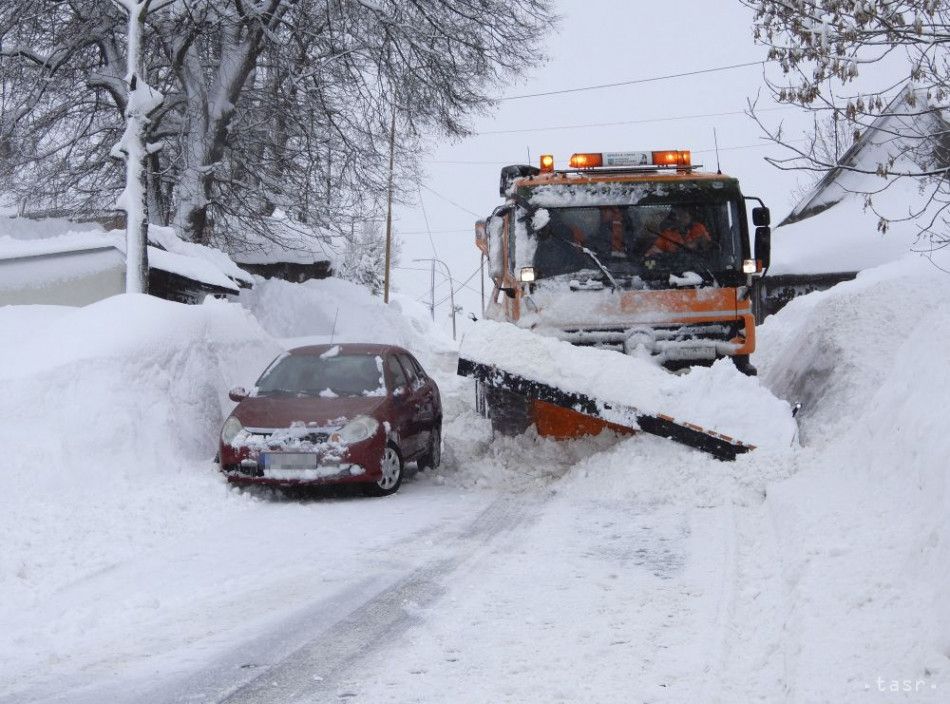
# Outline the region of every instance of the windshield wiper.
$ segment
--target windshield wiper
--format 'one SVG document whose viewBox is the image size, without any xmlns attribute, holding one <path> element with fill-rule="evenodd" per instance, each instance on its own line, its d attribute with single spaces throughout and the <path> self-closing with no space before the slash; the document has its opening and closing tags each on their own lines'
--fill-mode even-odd
<svg viewBox="0 0 950 704">
<path fill-rule="evenodd" d="M 603 274 L 609 282 L 614 291 L 618 291 L 621 287 L 606 267 L 601 262 L 592 250 L 571 240 L 564 239 L 559 237 L 558 239 L 583 252 L 589 257 Z"/>
</svg>

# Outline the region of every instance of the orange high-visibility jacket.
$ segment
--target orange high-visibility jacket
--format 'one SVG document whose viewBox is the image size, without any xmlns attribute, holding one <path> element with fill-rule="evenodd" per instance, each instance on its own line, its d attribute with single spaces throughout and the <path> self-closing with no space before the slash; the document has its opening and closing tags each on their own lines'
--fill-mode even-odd
<svg viewBox="0 0 950 704">
<path fill-rule="evenodd" d="M 711 242 L 710 234 L 703 224 L 698 222 L 693 222 L 685 234 L 674 228 L 670 228 L 661 232 L 647 254 L 666 253 L 672 253 L 678 251 L 681 247 L 692 248 L 700 241 Z"/>
</svg>

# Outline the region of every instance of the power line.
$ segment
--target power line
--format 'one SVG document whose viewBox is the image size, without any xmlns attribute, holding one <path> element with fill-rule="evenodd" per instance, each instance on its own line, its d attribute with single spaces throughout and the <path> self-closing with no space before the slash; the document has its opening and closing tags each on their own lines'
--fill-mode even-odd
<svg viewBox="0 0 950 704">
<path fill-rule="evenodd" d="M 468 209 L 433 189 L 429 186 L 421 182 L 417 182 L 417 186 L 420 186 L 459 209 L 477 218 L 481 217 L 480 215 Z M 430 162 L 434 164 L 438 162 Z M 492 164 L 496 162 L 488 162 Z"/>
<path fill-rule="evenodd" d="M 732 70 L 754 66 L 763 66 L 765 61 L 757 61 L 703 69 L 693 71 L 617 82 L 550 91 L 506 97 L 497 100 L 500 102 L 580 92 L 631 85 L 641 84 L 678 78 Z"/>
<path fill-rule="evenodd" d="M 474 276 L 480 272 L 482 266 L 478 266 L 466 280 L 462 282 L 454 289 L 453 293 L 458 293 L 461 288 L 467 288 L 472 291 L 480 294 L 481 292 L 468 285 L 468 284 Z M 440 301 L 435 304 L 436 306 L 440 305 L 451 298 L 453 294 L 450 294 L 441 299 Z"/>
<path fill-rule="evenodd" d="M 433 257 L 438 257 L 438 255 L 432 234 L 429 222 L 423 200 L 420 185 L 417 181 L 417 189 L 420 207 L 421 208 L 428 236 L 432 250 Z"/>
<path fill-rule="evenodd" d="M 493 130 L 479 131 L 475 135 L 496 135 L 529 133 L 549 131 L 634 125 L 708 118 L 747 115 L 746 110 L 737 110 L 724 112 L 648 118 L 635 120 L 597 123 L 591 123 L 568 125 L 500 130 Z M 758 112 L 787 111 L 797 110 L 797 107 L 787 106 L 758 109 Z"/>
<path fill-rule="evenodd" d="M 447 234 L 470 233 L 474 233 L 474 228 L 465 228 L 463 229 L 440 229 L 425 231 L 427 230 L 417 230 L 413 231 L 407 230 L 400 230 L 398 234 L 403 235 L 434 234 Z"/>
</svg>

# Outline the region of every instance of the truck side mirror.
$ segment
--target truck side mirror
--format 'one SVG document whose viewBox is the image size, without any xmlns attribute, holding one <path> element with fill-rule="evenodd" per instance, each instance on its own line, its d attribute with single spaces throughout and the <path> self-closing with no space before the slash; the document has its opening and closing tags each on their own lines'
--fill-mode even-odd
<svg viewBox="0 0 950 704">
<path fill-rule="evenodd" d="M 487 257 L 489 253 L 489 249 L 487 228 L 487 224 L 485 220 L 478 220 L 475 225 L 475 239 L 476 247 Z"/>
<path fill-rule="evenodd" d="M 753 208 L 752 213 L 753 224 L 757 227 L 768 227 L 771 223 L 769 208 L 763 206 Z"/>
<path fill-rule="evenodd" d="M 755 258 L 760 261 L 763 268 L 767 269 L 770 265 L 771 231 L 770 227 L 766 226 L 758 226 L 755 231 Z"/>
</svg>

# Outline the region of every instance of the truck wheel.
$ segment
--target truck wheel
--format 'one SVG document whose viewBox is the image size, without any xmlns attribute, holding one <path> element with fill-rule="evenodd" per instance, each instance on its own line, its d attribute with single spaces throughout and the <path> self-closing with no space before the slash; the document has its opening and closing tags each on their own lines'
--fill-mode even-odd
<svg viewBox="0 0 950 704">
<path fill-rule="evenodd" d="M 531 401 L 519 395 L 503 389 L 489 387 L 485 390 L 488 415 L 491 422 L 493 432 L 505 436 L 515 436 L 523 434 L 534 422 Z"/>
<path fill-rule="evenodd" d="M 734 355 L 732 358 L 734 364 L 739 371 L 748 376 L 757 376 L 757 369 L 750 363 L 750 355 Z"/>
</svg>

